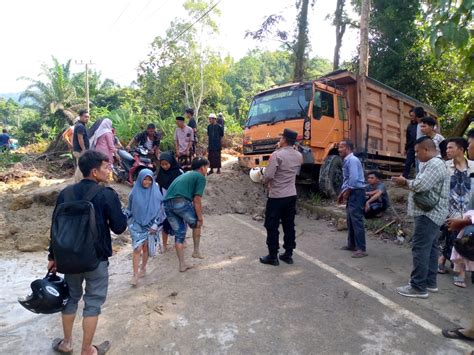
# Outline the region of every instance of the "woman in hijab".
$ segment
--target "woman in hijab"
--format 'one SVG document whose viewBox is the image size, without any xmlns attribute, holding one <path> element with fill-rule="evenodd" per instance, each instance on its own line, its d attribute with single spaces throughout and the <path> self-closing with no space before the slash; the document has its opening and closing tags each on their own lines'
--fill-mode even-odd
<svg viewBox="0 0 474 355">
<path fill-rule="evenodd" d="M 141 170 L 130 194 L 126 213 L 129 219 L 128 222 L 129 229 L 132 239 L 133 255 L 132 259 L 133 263 L 133 276 L 131 282 L 132 286 L 136 286 L 139 278 L 144 277 L 146 273 L 146 268 L 148 257 L 156 255 L 156 244 L 159 243 L 159 231 L 165 217 L 162 205 L 163 196 L 158 186 L 153 180 L 153 172 L 148 169 Z M 142 262 L 141 267 L 139 271 L 140 255 Z"/>
<path fill-rule="evenodd" d="M 108 156 L 110 165 L 112 165 L 114 160 L 113 159 L 116 149 L 114 139 L 114 134 L 112 130 L 112 122 L 109 118 L 104 118 L 100 124 L 93 133 L 90 137 L 90 148 L 102 152 Z M 90 131 L 92 132 L 92 128 Z"/>
<path fill-rule="evenodd" d="M 174 154 L 170 152 L 163 152 L 160 156 L 160 168 L 158 172 L 156 180 L 164 197 L 165 193 L 166 195 L 166 191 L 174 180 L 183 173 L 178 163 L 175 158 Z M 167 251 L 168 235 L 175 235 L 167 219 L 164 220 L 163 227 L 162 235 L 163 247 L 163 251 Z"/>
</svg>

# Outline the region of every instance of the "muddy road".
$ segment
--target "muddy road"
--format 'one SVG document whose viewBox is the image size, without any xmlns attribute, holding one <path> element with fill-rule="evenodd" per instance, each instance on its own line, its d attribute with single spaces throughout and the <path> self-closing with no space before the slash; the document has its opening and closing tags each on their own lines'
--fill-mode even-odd
<svg viewBox="0 0 474 355">
<path fill-rule="evenodd" d="M 159 255 L 150 261 L 147 275 L 136 288 L 130 288 L 131 268 L 131 247 L 125 244 L 110 260 L 110 280 L 109 295 L 100 318 L 96 341 L 110 340 L 112 344 L 111 354 L 262 354 L 407 353 L 465 354 L 471 347 L 466 342 L 446 340 L 440 333 L 441 328 L 468 324 L 472 312 L 473 286 L 463 289 L 455 288 L 449 275 L 438 277 L 440 292 L 425 300 L 406 299 L 396 294 L 394 288 L 406 283 L 411 269 L 411 256 L 408 248 L 368 237 L 369 258 L 352 259 L 348 253 L 338 249 L 345 243 L 346 233 L 337 231 L 325 221 L 312 219 L 301 209 L 297 219 L 297 251 L 294 265 L 282 264 L 276 267 L 259 264 L 258 257 L 266 254 L 265 231 L 259 217 L 261 205 L 256 202 L 258 189 L 246 196 L 241 194 L 240 174 L 228 167 L 222 176 L 210 176 L 202 241 L 203 260 L 190 259 L 192 246 L 187 247 L 186 256 L 195 267 L 186 273 L 179 273 L 174 251 Z M 16 302 L 16 298 L 27 293 L 31 280 L 44 274 L 46 266 L 46 251 L 30 253 L 5 253 L 0 256 L 0 354 L 52 354 L 50 347 L 52 339 L 62 334 L 58 315 L 35 315 L 25 310 Z M 81 316 L 76 318 L 74 350 L 80 352 Z M 253 204 L 251 211 L 240 211 L 249 201 Z"/>
</svg>

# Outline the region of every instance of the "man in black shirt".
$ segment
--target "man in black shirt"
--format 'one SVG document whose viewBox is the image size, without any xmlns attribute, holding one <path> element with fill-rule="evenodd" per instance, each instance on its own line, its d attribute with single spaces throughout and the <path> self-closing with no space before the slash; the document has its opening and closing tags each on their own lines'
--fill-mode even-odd
<svg viewBox="0 0 474 355">
<path fill-rule="evenodd" d="M 194 140 L 192 146 L 191 159 L 196 153 L 196 145 L 198 141 L 197 132 L 197 125 L 196 121 L 194 117 L 194 110 L 191 108 L 189 108 L 185 110 L 185 115 L 187 119 L 188 117 L 188 126 L 193 129 L 194 135 Z"/>
<path fill-rule="evenodd" d="M 217 174 L 221 174 L 221 159 L 222 139 L 224 135 L 224 131 L 223 127 L 216 122 L 216 116 L 213 112 L 209 116 L 209 124 L 207 128 L 208 142 L 208 157 L 210 164 L 210 170 L 209 174 L 214 173 L 214 168 L 217 168 Z"/>
<path fill-rule="evenodd" d="M 88 110 L 79 110 L 79 121 L 75 124 L 73 136 L 73 155 L 76 160 L 75 181 L 76 183 L 80 181 L 83 177 L 78 165 L 78 160 L 82 153 L 89 149 L 89 139 L 87 130 L 86 126 L 90 118 Z"/>
<path fill-rule="evenodd" d="M 150 156 L 155 164 L 159 159 L 160 153 L 160 144 L 162 136 L 161 131 L 160 133 L 156 131 L 156 127 L 153 123 L 149 123 L 146 130 L 136 135 L 129 143 L 126 148 L 130 150 L 132 145 L 142 146 L 148 149 Z"/>
<path fill-rule="evenodd" d="M 406 130 L 406 140 L 405 149 L 406 159 L 403 173 L 403 177 L 408 178 L 412 167 L 415 163 L 415 152 L 414 148 L 417 137 L 417 130 L 418 122 L 415 116 L 414 109 L 411 109 L 409 113 L 410 115 L 411 121 Z"/>
<path fill-rule="evenodd" d="M 62 312 L 64 339 L 58 338 L 53 341 L 53 349 L 59 352 L 67 352 L 72 351 L 72 332 L 79 301 L 82 297 L 84 301 L 83 318 L 83 333 L 82 353 L 95 353 L 95 350 L 106 351 L 110 348 L 110 343 L 106 341 L 96 347 L 92 343 L 102 306 L 106 299 L 108 286 L 108 258 L 112 255 L 111 230 L 116 234 L 121 234 L 126 230 L 127 224 L 126 216 L 122 213 L 121 204 L 117 194 L 112 188 L 103 188 L 91 201 L 94 207 L 98 233 L 96 248 L 100 263 L 95 270 L 79 274 L 65 274 L 65 280 L 69 287 L 69 298 Z M 107 182 L 110 172 L 110 166 L 107 156 L 100 152 L 92 150 L 88 150 L 82 154 L 79 160 L 79 167 L 85 177 L 81 182 L 67 187 L 59 194 L 56 205 L 63 203 L 66 195 L 71 189 L 77 200 L 82 200 L 92 188 L 101 182 Z M 50 244 L 48 270 L 55 270 L 55 256 Z M 85 288 L 82 287 L 85 279 Z"/>
</svg>

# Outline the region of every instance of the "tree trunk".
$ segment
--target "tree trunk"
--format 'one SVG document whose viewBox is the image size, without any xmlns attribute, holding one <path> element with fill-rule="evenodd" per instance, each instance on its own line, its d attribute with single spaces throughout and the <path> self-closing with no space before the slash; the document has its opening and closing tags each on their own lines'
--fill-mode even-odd
<svg viewBox="0 0 474 355">
<path fill-rule="evenodd" d="M 474 121 L 474 110 L 469 110 L 465 112 L 463 117 L 456 125 L 451 131 L 450 134 L 444 136 L 455 137 L 462 137 L 465 133 L 471 122 Z"/>
<path fill-rule="evenodd" d="M 364 76 L 368 76 L 369 55 L 368 32 L 369 34 L 368 27 L 370 8 L 370 0 L 362 0 L 361 14 L 360 27 L 360 47 L 359 70 L 359 75 Z"/>
<path fill-rule="evenodd" d="M 340 49 L 342 45 L 342 41 L 346 28 L 346 23 L 343 18 L 343 13 L 345 2 L 345 0 L 337 0 L 335 15 L 336 38 L 336 43 L 334 53 L 333 66 L 333 70 L 337 70 L 339 68 L 340 58 Z"/>
<path fill-rule="evenodd" d="M 308 28 L 308 14 L 309 0 L 301 0 L 300 5 L 301 6 L 298 17 L 298 32 L 297 41 L 295 47 L 295 60 L 294 81 L 299 82 L 303 81 L 305 68 L 304 67 L 306 49 L 308 44 L 308 38 L 307 34 Z"/>
</svg>

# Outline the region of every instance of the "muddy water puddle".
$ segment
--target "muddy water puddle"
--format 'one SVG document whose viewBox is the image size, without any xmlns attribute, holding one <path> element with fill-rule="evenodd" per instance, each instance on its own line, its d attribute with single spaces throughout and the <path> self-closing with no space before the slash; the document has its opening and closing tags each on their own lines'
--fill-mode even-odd
<svg viewBox="0 0 474 355">
<path fill-rule="evenodd" d="M 11 351 L 21 349 L 21 354 L 36 353 L 40 350 L 36 346 L 38 337 L 32 329 L 42 329 L 47 332 L 50 329 L 57 323 L 58 319 L 57 315 L 38 315 L 31 312 L 22 307 L 17 301 L 18 297 L 23 297 L 31 293 L 30 285 L 33 280 L 44 277 L 46 273 L 47 259 L 47 253 L 43 252 L 41 253 L 36 253 L 17 255 L 4 255 L 0 256 L 0 284 L 2 285 L 0 293 L 0 353 L 11 353 Z"/>
<path fill-rule="evenodd" d="M 52 339 L 61 335 L 60 313 L 49 315 L 35 314 L 22 307 L 18 302 L 18 297 L 24 297 L 31 293 L 30 283 L 36 279 L 46 276 L 47 266 L 47 252 L 37 252 L 39 253 L 6 254 L 0 255 L 0 313 L 0 354 L 54 354 L 50 346 Z M 131 287 L 124 280 L 129 278 L 131 266 L 129 249 L 125 247 L 110 259 L 110 277 L 109 292 L 114 295 L 125 291 Z M 76 320 L 75 331 L 80 330 L 80 326 L 82 310 L 82 301 L 79 305 L 78 316 Z"/>
</svg>

